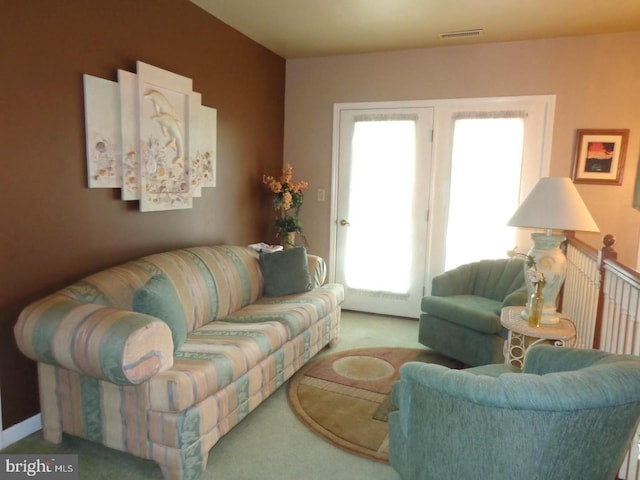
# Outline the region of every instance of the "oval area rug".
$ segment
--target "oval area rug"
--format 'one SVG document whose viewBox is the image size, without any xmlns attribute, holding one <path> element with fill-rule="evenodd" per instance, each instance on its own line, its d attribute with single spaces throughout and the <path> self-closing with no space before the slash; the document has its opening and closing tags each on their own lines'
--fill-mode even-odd
<svg viewBox="0 0 640 480">
<path fill-rule="evenodd" d="M 419 361 L 438 364 L 453 368 L 463 368 L 462 364 L 429 350 L 388 347 L 373 347 L 339 352 L 322 357 L 309 363 L 291 379 L 288 389 L 288 400 L 296 416 L 314 432 L 335 445 L 352 453 L 382 462 L 388 462 L 388 436 L 387 415 L 393 408 L 390 399 L 391 386 L 399 377 L 399 366 L 410 361 Z"/>
</svg>

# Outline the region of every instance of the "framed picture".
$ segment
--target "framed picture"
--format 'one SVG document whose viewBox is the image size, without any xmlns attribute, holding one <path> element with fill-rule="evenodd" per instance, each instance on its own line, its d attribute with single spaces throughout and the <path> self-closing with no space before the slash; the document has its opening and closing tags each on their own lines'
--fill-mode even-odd
<svg viewBox="0 0 640 480">
<path fill-rule="evenodd" d="M 622 183 L 624 165 L 629 133 L 629 129 L 609 130 L 582 129 L 577 131 L 573 178 L 574 183 L 614 185 L 621 185 Z"/>
</svg>

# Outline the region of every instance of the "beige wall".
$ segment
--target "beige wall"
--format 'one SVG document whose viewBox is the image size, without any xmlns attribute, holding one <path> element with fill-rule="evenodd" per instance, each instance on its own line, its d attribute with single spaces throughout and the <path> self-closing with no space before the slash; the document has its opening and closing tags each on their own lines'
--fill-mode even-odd
<svg viewBox="0 0 640 480">
<path fill-rule="evenodd" d="M 640 45 L 640 33 L 622 34 L 415 50 L 373 54 L 288 60 L 285 99 L 285 161 L 294 165 L 297 177 L 309 180 L 310 186 L 301 215 L 310 250 L 326 257 L 329 253 L 330 201 L 318 202 L 315 195 L 319 187 L 331 191 L 332 113 L 333 103 L 549 94 L 557 95 L 552 147 L 551 176 L 571 176 L 576 129 L 593 128 L 629 128 L 630 132 L 623 186 L 577 185 L 579 190 L 601 230 L 602 234 L 581 234 L 577 235 L 595 247 L 601 246 L 600 240 L 605 232 L 616 235 L 620 261 L 635 267 L 639 236 L 640 212 L 632 208 L 632 199 L 638 165 L 640 130 L 640 62 L 636 61 Z"/>
</svg>

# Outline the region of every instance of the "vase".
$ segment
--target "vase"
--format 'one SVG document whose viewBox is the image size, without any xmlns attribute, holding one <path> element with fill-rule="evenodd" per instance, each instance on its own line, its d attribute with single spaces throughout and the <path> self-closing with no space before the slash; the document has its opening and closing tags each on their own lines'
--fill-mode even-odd
<svg viewBox="0 0 640 480">
<path fill-rule="evenodd" d="M 286 250 L 295 247 L 296 237 L 296 232 L 282 232 L 281 235 L 283 249 Z"/>
<path fill-rule="evenodd" d="M 541 283 L 535 283 L 534 290 L 530 297 L 529 302 L 527 306 L 528 314 L 527 320 L 530 327 L 539 327 L 541 322 L 543 310 L 544 303 L 543 288 Z"/>
</svg>

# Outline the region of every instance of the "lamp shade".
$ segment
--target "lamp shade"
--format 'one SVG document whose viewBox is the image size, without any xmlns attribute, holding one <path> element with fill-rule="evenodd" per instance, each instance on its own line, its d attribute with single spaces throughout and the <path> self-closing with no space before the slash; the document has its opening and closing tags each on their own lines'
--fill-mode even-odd
<svg viewBox="0 0 640 480">
<path fill-rule="evenodd" d="M 510 226 L 536 228 L 594 232 L 599 232 L 599 229 L 570 178 L 562 177 L 546 177 L 539 180 L 535 186 L 506 225 Z"/>
</svg>

